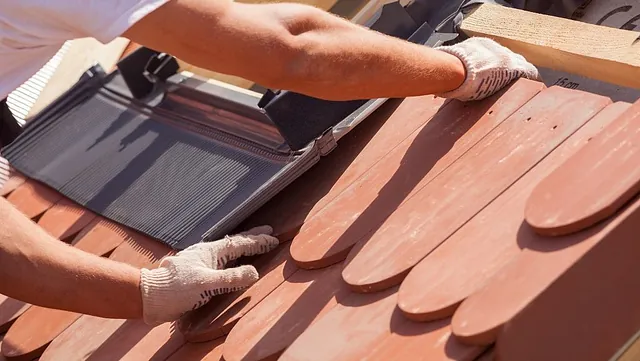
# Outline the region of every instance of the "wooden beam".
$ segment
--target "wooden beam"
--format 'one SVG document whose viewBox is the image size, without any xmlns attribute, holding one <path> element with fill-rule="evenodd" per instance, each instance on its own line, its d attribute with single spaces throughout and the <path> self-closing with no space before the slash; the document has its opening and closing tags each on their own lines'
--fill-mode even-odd
<svg viewBox="0 0 640 361">
<path fill-rule="evenodd" d="M 469 36 L 489 37 L 523 56 L 537 66 L 579 75 L 631 88 L 640 89 L 640 41 L 638 41 L 638 33 L 624 30 L 584 23 L 572 20 L 544 15 L 497 5 L 482 4 L 467 15 L 461 24 L 461 30 Z"/>
</svg>

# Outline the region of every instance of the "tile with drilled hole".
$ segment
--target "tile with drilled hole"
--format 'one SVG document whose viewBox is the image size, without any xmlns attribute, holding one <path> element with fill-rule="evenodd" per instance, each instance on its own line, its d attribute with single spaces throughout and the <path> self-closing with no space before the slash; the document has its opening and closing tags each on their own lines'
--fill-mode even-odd
<svg viewBox="0 0 640 361">
<path fill-rule="evenodd" d="M 4 355 L 16 359 L 22 358 L 26 356 L 37 356 L 46 349 L 52 359 L 78 359 L 69 348 L 75 342 L 70 340 L 68 344 L 58 345 L 51 350 L 54 340 L 65 335 L 78 322 L 82 320 L 82 332 L 75 335 L 79 340 L 78 342 L 90 332 L 90 325 L 85 324 L 84 316 L 76 313 L 55 310 L 34 306 L 22 315 L 27 316 L 22 323 L 22 317 L 10 328 L 7 334 L 7 339 L 10 343 L 5 342 L 2 351 Z M 109 258 L 113 260 L 133 265 L 137 267 L 149 267 L 158 263 L 161 258 L 173 251 L 163 244 L 131 231 L 128 235 L 114 251 Z M 100 345 L 86 344 L 84 349 L 95 351 Z M 96 325 L 92 332 L 101 333 L 100 327 L 108 327 L 101 323 Z M 120 323 L 124 321 L 111 319 L 109 322 Z M 41 322 L 31 322 L 41 318 Z"/>
<path fill-rule="evenodd" d="M 366 294 L 352 294 L 340 300 L 338 304 L 304 332 L 284 353 L 279 360 L 284 361 L 350 361 L 357 360 L 380 361 L 396 360 L 411 361 L 438 361 L 443 360 L 471 361 L 483 351 L 483 347 L 466 346 L 457 341 L 451 334 L 448 320 L 426 323 L 418 323 L 410 321 L 403 317 L 396 307 L 397 298 L 396 287 L 378 293 Z"/>
<path fill-rule="evenodd" d="M 167 359 L 167 361 L 186 361 L 190 360 L 207 361 L 222 361 L 222 353 L 224 345 L 224 338 L 220 338 L 215 340 L 206 342 L 196 343 L 188 343 L 184 345 L 176 352 L 172 356 Z"/>
<path fill-rule="evenodd" d="M 522 250 L 517 241 L 517 235 L 524 218 L 524 208 L 526 201 L 535 185 L 587 143 L 589 138 L 596 134 L 605 126 L 628 108 L 630 103 L 615 103 L 605 108 L 543 160 L 538 165 L 519 180 L 412 269 L 400 287 L 398 306 L 411 319 L 419 321 L 428 321 L 452 316 L 458 305 L 467 297 L 482 287 L 493 274 L 497 272 L 516 256 Z"/>
<path fill-rule="evenodd" d="M 584 240 L 592 245 L 551 282 L 516 315 L 506 323 L 498 336 L 496 351 L 497 360 L 535 361 L 540 360 L 572 360 L 591 361 L 608 360 L 631 339 L 640 329 L 640 274 L 635 272 L 640 254 L 640 243 L 638 239 L 638 225 L 640 221 L 640 200 L 636 197 L 630 206 L 623 210 L 600 231 L 590 237 L 596 241 Z M 539 263 L 546 260 L 538 259 Z"/>
<path fill-rule="evenodd" d="M 344 280 L 357 292 L 372 292 L 399 284 L 412 267 L 432 251 L 557 146 L 603 108 L 612 102 L 608 98 L 558 87 L 553 87 L 544 90 L 497 127 L 485 138 L 401 206 L 396 212 L 357 243 L 348 255 L 343 273 Z"/>
<path fill-rule="evenodd" d="M 18 187 L 6 197 L 10 203 L 28 217 L 32 219 L 37 218 L 50 208 L 57 202 L 62 199 L 62 195 L 53 189 L 43 184 L 30 179 Z"/>
<path fill-rule="evenodd" d="M 640 192 L 640 100 L 595 136 L 578 152 L 537 185 L 526 204 L 525 219 L 538 233 L 550 236 L 564 235 L 585 229 L 609 217 Z"/>
<path fill-rule="evenodd" d="M 308 327 L 336 304 L 337 300 L 349 293 L 348 289 L 340 279 L 341 266 L 337 265 L 332 267 L 312 271 L 300 270 L 295 273 L 243 317 L 238 322 L 228 335 L 224 347 L 223 354 L 225 361 L 258 361 L 275 359 L 283 351 Z"/>
<path fill-rule="evenodd" d="M 272 225 L 276 234 L 283 240 L 290 240 L 296 233 L 301 225 L 330 202 L 353 182 L 365 173 L 384 156 L 428 120 L 444 103 L 444 99 L 430 96 L 390 100 L 339 141 L 339 146 L 312 168 L 243 223 L 239 230 L 247 229 L 252 226 L 266 224 Z M 397 113 L 404 116 L 396 116 Z"/>
<path fill-rule="evenodd" d="M 257 261 L 253 264 L 258 271 L 260 278 L 256 283 L 246 290 L 226 295 L 217 296 L 206 305 L 194 311 L 186 313 L 178 322 L 179 328 L 189 342 L 201 342 L 215 339 L 229 333 L 236 322 L 278 287 L 297 270 L 289 251 L 290 241 L 280 245 L 278 249 L 259 257 Z"/>
<path fill-rule="evenodd" d="M 70 200 L 66 198 L 62 198 L 42 215 L 38 221 L 38 225 L 54 237 L 63 241 L 67 240 L 76 235 L 85 227 L 91 223 L 97 217 L 94 213 Z"/>
<path fill-rule="evenodd" d="M 453 102 L 444 107 L 425 124 L 356 181 L 314 217 L 306 222 L 292 242 L 291 253 L 298 266 L 309 269 L 324 267 L 344 260 L 352 246 L 378 224 L 382 223 L 404 202 L 436 177 L 493 129 L 534 96 L 545 86 L 540 83 L 522 79 L 503 92 L 481 102 L 473 103 Z M 406 109 L 405 113 L 397 111 L 393 115 L 410 118 L 415 109 Z"/>
</svg>

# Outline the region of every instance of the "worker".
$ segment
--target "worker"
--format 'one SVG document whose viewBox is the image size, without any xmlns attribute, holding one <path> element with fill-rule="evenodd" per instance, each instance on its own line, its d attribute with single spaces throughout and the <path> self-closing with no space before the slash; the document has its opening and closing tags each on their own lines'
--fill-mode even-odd
<svg viewBox="0 0 640 361">
<path fill-rule="evenodd" d="M 195 66 L 244 78 L 273 89 L 285 89 L 329 100 L 399 98 L 429 94 L 466 101 L 481 99 L 493 94 L 517 78 L 538 79 L 538 70 L 521 56 L 487 38 L 471 38 L 457 44 L 433 49 L 379 33 L 311 6 L 291 3 L 247 4 L 225 0 L 0 0 L 0 99 L 4 99 L 44 65 L 67 40 L 88 37 L 107 43 L 121 36 L 152 49 L 171 54 Z M 139 318 L 152 325 L 175 320 L 185 312 L 202 306 L 215 295 L 246 288 L 258 280 L 258 272 L 251 266 L 225 267 L 228 261 L 273 250 L 279 244 L 269 227 L 262 227 L 215 242 L 197 244 L 162 260 L 155 269 L 141 269 L 86 253 L 54 239 L 2 199 L 0 203 L 0 293 L 35 305 L 110 318 L 132 319 Z M 9 126 L 0 131 L 14 131 Z"/>
</svg>

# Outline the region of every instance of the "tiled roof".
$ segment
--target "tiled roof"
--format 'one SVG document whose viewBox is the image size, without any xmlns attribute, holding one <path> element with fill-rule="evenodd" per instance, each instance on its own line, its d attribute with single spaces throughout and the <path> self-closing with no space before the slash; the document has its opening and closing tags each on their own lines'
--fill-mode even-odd
<svg viewBox="0 0 640 361">
<path fill-rule="evenodd" d="M 10 360 L 30 359 L 42 353 L 40 360 L 164 360 L 255 361 L 449 360 L 470 361 L 608 360 L 640 327 L 636 304 L 640 299 L 640 286 L 633 270 L 640 246 L 632 235 L 637 233 L 638 201 L 627 202 L 634 194 L 611 186 L 621 174 L 633 178 L 638 168 L 631 160 L 635 150 L 631 135 L 618 131 L 617 138 L 631 142 L 627 148 L 608 149 L 612 124 L 635 130 L 640 104 L 614 103 L 606 97 L 558 87 L 545 88 L 541 83 L 521 79 L 499 94 L 481 102 L 464 103 L 428 96 L 392 100 L 340 141 L 339 147 L 240 226 L 272 225 L 283 244 L 276 251 L 253 260 L 262 278 L 248 290 L 215 298 L 210 304 L 183 317 L 179 323 L 150 328 L 139 320 L 112 320 L 25 305 L 14 300 L 0 300 L 0 331 L 17 318 L 3 339 L 2 352 Z M 147 268 L 172 251 L 168 247 L 80 208 L 47 187 L 15 174 L 1 194 L 50 233 L 84 250 Z M 609 207 L 603 223 L 583 222 L 561 236 L 544 235 L 546 231 L 580 213 L 582 219 L 594 212 L 598 192 L 606 190 L 624 209 Z M 623 179 L 628 188 L 634 185 L 633 179 Z M 577 171 L 590 168 L 585 179 Z"/>
</svg>

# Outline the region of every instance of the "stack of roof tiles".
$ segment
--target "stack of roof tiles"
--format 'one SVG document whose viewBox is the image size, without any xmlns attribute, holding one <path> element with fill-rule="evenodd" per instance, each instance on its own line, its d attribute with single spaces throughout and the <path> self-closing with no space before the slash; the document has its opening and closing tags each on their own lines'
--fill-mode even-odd
<svg viewBox="0 0 640 361">
<path fill-rule="evenodd" d="M 521 79 L 502 92 L 484 101 L 464 103 L 428 96 L 390 101 L 340 142 L 334 152 L 246 221 L 241 229 L 260 224 L 272 224 L 283 244 L 276 251 L 252 260 L 262 278 L 248 290 L 215 298 L 210 304 L 183 317 L 178 323 L 151 328 L 138 320 L 112 320 L 31 306 L 11 299 L 0 299 L 0 332 L 6 331 L 1 349 L 7 360 L 136 360 L 283 361 L 422 360 L 499 360 L 503 361 L 608 360 L 640 327 L 640 278 L 634 268 L 640 253 L 637 237 L 640 202 L 634 198 L 637 193 L 640 104 L 612 103 L 610 98 Z M 82 209 L 50 189 L 15 173 L 1 194 L 52 235 L 86 251 L 138 266 L 150 267 L 172 251 L 164 245 Z"/>
</svg>

